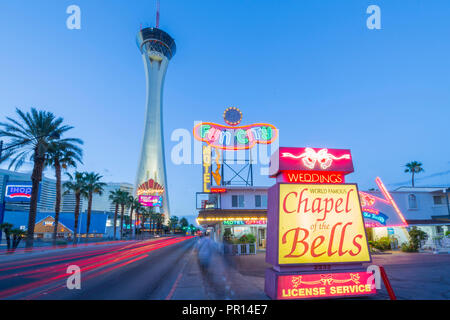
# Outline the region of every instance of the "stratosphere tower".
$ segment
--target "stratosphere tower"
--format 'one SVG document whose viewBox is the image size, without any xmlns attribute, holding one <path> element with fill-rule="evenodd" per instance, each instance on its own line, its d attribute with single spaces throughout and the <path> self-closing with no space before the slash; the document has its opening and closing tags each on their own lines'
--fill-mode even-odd
<svg viewBox="0 0 450 320">
<path fill-rule="evenodd" d="M 142 196 L 142 199 L 150 199 L 146 196 L 154 197 L 162 196 L 162 202 L 159 211 L 164 214 L 166 222 L 170 217 L 168 190 L 167 185 L 163 130 L 163 93 L 165 77 L 169 62 L 176 52 L 176 45 L 174 40 L 169 34 L 158 28 L 158 22 L 156 28 L 147 28 L 141 29 L 137 36 L 137 44 L 141 53 L 144 64 L 146 76 L 146 104 L 145 127 L 136 181 L 136 192 L 138 197 Z"/>
</svg>

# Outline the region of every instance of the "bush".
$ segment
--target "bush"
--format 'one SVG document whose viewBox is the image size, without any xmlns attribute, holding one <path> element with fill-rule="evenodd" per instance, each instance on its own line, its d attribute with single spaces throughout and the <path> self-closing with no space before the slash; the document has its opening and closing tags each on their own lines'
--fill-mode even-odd
<svg viewBox="0 0 450 320">
<path fill-rule="evenodd" d="M 408 232 L 410 237 L 410 241 L 407 243 L 403 243 L 400 249 L 404 252 L 418 252 L 420 245 L 420 241 L 428 239 L 428 235 L 423 231 L 416 228 L 418 227 L 412 227 Z"/>
<path fill-rule="evenodd" d="M 246 244 L 249 243 L 255 243 L 256 241 L 256 237 L 252 234 L 244 234 L 239 238 L 238 243 Z"/>
<path fill-rule="evenodd" d="M 401 246 L 401 251 L 404 252 L 417 252 L 418 250 L 418 248 L 414 248 L 416 247 L 410 242 L 406 243 L 403 243 Z"/>
<path fill-rule="evenodd" d="M 450 230 L 447 230 L 445 233 L 446 238 L 447 237 L 450 237 Z"/>
<path fill-rule="evenodd" d="M 424 231 L 417 229 L 417 227 L 413 227 L 408 231 L 410 238 L 410 242 L 411 246 L 416 250 L 414 251 L 418 251 L 419 247 L 420 247 L 420 243 L 422 240 L 426 240 L 428 236 Z"/>
<path fill-rule="evenodd" d="M 230 242 L 232 241 L 231 237 L 232 239 L 232 234 L 230 229 L 228 228 L 226 229 L 225 230 L 223 236 L 223 240 L 226 242 Z"/>
<path fill-rule="evenodd" d="M 375 241 L 369 241 L 369 244 L 373 247 L 377 249 L 383 251 L 392 249 L 391 248 L 391 239 L 388 237 L 383 237 Z"/>
</svg>

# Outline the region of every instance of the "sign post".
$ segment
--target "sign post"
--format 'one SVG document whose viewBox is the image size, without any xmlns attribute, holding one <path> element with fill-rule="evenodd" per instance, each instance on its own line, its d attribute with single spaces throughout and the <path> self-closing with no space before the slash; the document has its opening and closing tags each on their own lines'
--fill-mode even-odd
<svg viewBox="0 0 450 320">
<path fill-rule="evenodd" d="M 9 175 L 4 175 L 2 183 L 3 185 L 1 189 L 3 194 L 1 195 L 0 210 L 0 224 L 2 224 L 4 223 L 4 219 L 6 200 L 5 202 L 6 193 L 5 191 L 8 184 L 9 179 Z M 0 227 L 0 242 L 1 244 L 2 236 L 2 230 Z M 1 148 L 0 146 L 0 150 L 1 152 Z"/>
<path fill-rule="evenodd" d="M 271 299 L 309 299 L 372 295 L 376 293 L 373 274 L 364 270 L 362 263 L 370 262 L 371 258 L 366 234 L 357 185 L 345 183 L 345 175 L 354 171 L 350 150 L 336 149 L 290 148 L 281 147 L 271 158 L 269 172 L 271 177 L 276 178 L 276 184 L 269 189 L 268 208 L 268 237 L 265 261 L 273 266 L 266 270 L 265 285 L 265 292 Z"/>
</svg>

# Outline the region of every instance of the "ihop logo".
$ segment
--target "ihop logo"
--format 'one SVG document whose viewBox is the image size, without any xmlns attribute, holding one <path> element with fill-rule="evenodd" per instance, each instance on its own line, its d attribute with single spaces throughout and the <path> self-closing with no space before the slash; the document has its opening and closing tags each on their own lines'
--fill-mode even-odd
<svg viewBox="0 0 450 320">
<path fill-rule="evenodd" d="M 32 190 L 32 186 L 30 185 L 8 185 L 6 189 L 6 198 L 13 199 L 30 199 L 31 197 Z"/>
</svg>

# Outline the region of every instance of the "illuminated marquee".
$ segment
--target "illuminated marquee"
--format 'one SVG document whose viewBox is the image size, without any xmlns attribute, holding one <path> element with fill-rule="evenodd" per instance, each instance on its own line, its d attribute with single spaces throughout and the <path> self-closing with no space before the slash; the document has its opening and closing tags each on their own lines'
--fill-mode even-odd
<svg viewBox="0 0 450 320">
<path fill-rule="evenodd" d="M 225 150 L 241 150 L 253 148 L 257 144 L 271 144 L 278 138 L 278 132 L 276 127 L 270 124 L 260 123 L 244 126 L 227 126 L 209 122 L 203 122 L 198 124 L 194 127 L 193 132 L 195 139 L 206 143 L 215 148 Z"/>
<path fill-rule="evenodd" d="M 365 227 L 404 227 L 408 225 L 402 213 L 379 177 L 377 177 L 375 181 L 383 198 L 364 192 L 359 192 L 362 210 L 365 220 Z"/>
<path fill-rule="evenodd" d="M 203 146 L 203 192 L 208 193 L 209 193 L 211 188 L 212 162 L 211 157 L 212 151 L 210 146 Z"/>
<path fill-rule="evenodd" d="M 163 194 L 164 190 L 164 187 L 152 179 L 150 179 L 142 184 L 138 187 L 137 194 L 138 196 L 143 195 L 159 195 Z"/>
<path fill-rule="evenodd" d="M 7 184 L 5 192 L 5 202 L 29 202 L 31 198 L 32 190 L 32 183 L 30 182 L 11 182 Z"/>
<path fill-rule="evenodd" d="M 161 207 L 162 205 L 162 196 L 146 195 L 139 195 L 139 201 L 143 206 L 150 207 Z"/>
<path fill-rule="evenodd" d="M 344 154 L 338 157 L 328 152 L 328 149 L 322 149 L 316 152 L 313 148 L 305 148 L 304 152 L 299 155 L 294 155 L 288 152 L 283 152 L 282 157 L 297 159 L 301 159 L 304 166 L 309 169 L 314 169 L 317 164 L 320 168 L 324 170 L 332 166 L 333 160 L 350 159 L 350 154 Z"/>
<path fill-rule="evenodd" d="M 279 265 L 294 264 L 307 264 L 349 262 L 369 262 L 370 258 L 357 189 L 355 184 L 335 185 L 279 184 L 279 225 L 278 248 L 278 261 Z"/>
<path fill-rule="evenodd" d="M 213 187 L 210 189 L 211 193 L 225 193 L 228 191 L 226 190 L 228 189 L 224 188 Z"/>
<path fill-rule="evenodd" d="M 226 225 L 264 225 L 266 224 L 266 220 L 229 220 L 227 221 L 223 221 L 223 224 Z"/>
<path fill-rule="evenodd" d="M 273 299 L 303 299 L 366 295 L 376 293 L 371 273 L 363 272 L 363 263 L 371 260 L 359 195 L 356 184 L 345 184 L 345 175 L 354 172 L 350 149 L 304 148 L 293 148 L 281 147 L 270 158 L 269 176 L 276 178 L 276 184 L 269 189 L 267 243 L 266 262 L 275 267 L 266 270 L 265 283 L 265 293 Z M 335 264 L 352 265 L 346 271 L 344 266 L 339 273 L 320 273 L 316 270 L 331 270 Z"/>
<path fill-rule="evenodd" d="M 342 173 L 336 172 L 329 172 L 313 171 L 309 172 L 293 171 L 285 171 L 282 173 L 283 181 L 291 183 L 317 183 L 321 184 L 326 183 L 337 184 L 341 184 L 345 182 L 345 177 Z"/>
<path fill-rule="evenodd" d="M 270 177 L 277 177 L 281 172 L 292 171 L 303 172 L 314 171 L 316 174 L 319 170 L 322 174 L 329 172 L 340 173 L 342 176 L 353 172 L 354 170 L 350 150 L 346 149 L 309 148 L 299 148 L 281 147 L 271 156 L 269 172 Z"/>
</svg>

